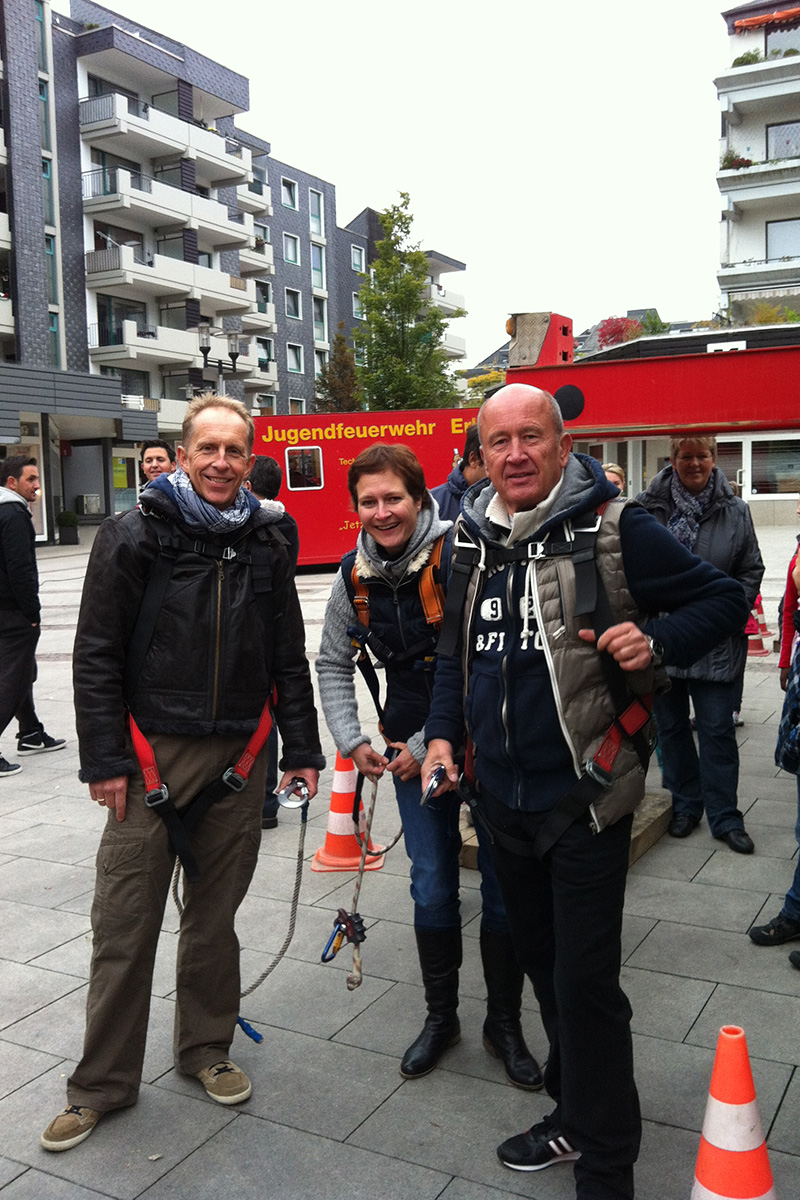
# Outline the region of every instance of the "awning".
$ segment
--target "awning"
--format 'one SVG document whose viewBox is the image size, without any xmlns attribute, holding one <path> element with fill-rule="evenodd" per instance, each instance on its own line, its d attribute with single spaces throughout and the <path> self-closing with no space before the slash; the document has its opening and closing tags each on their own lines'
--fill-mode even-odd
<svg viewBox="0 0 800 1200">
<path fill-rule="evenodd" d="M 790 9 L 777 11 L 768 14 L 737 20 L 734 24 L 735 32 L 740 32 L 773 24 L 778 25 L 791 23 L 800 19 L 800 6 Z"/>
</svg>

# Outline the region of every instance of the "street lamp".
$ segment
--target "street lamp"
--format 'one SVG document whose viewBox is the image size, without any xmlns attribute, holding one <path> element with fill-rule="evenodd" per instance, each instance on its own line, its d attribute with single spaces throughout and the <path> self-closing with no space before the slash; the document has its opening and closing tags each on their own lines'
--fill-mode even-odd
<svg viewBox="0 0 800 1200">
<path fill-rule="evenodd" d="M 231 370 L 228 377 L 236 378 L 236 364 L 240 354 L 245 354 L 249 351 L 250 338 L 243 338 L 238 331 L 226 331 L 212 327 L 208 321 L 204 320 L 197 324 L 199 348 L 203 358 L 205 372 L 208 368 L 211 351 L 211 336 L 218 337 L 225 337 L 227 341 L 228 357 L 231 363 Z M 225 374 L 222 358 L 217 358 L 217 394 L 223 394 Z"/>
</svg>

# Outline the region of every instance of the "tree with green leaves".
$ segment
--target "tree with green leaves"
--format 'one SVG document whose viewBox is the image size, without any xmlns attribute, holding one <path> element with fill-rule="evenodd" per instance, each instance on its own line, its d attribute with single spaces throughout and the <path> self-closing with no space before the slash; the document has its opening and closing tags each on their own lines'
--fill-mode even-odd
<svg viewBox="0 0 800 1200">
<path fill-rule="evenodd" d="M 338 322 L 338 332 L 334 335 L 329 359 L 322 368 L 316 382 L 315 412 L 340 413 L 359 411 L 364 408 L 364 395 L 362 386 L 358 380 L 353 350 L 348 344 L 344 331 L 344 322 Z"/>
<path fill-rule="evenodd" d="M 403 409 L 443 407 L 457 403 L 459 394 L 455 380 L 449 372 L 443 341 L 449 318 L 430 301 L 428 290 L 430 269 L 426 255 L 409 239 L 413 217 L 409 211 L 409 194 L 400 192 L 400 203 L 391 206 L 378 216 L 385 235 L 377 244 L 370 277 L 366 278 L 359 291 L 362 320 L 354 331 L 354 341 L 364 360 L 356 369 L 370 409 Z M 462 309 L 455 316 L 465 315 Z"/>
</svg>

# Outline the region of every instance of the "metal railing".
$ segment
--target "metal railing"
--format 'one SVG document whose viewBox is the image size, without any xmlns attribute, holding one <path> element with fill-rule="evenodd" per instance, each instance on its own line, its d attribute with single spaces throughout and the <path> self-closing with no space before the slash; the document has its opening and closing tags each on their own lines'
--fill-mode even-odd
<svg viewBox="0 0 800 1200">
<path fill-rule="evenodd" d="M 728 262 L 721 263 L 721 269 L 731 269 L 736 267 L 753 266 L 770 266 L 781 263 L 795 263 L 800 259 L 800 255 L 784 255 L 761 259 L 751 259 Z"/>
<path fill-rule="evenodd" d="M 117 93 L 103 95 L 81 99 L 79 103 L 79 124 L 83 126 L 114 118 L 115 113 L 115 97 Z M 125 97 L 127 101 L 127 114 L 149 120 L 149 105 L 133 97 Z"/>
<path fill-rule="evenodd" d="M 152 411 L 156 412 L 160 411 L 160 402 L 157 398 L 145 397 L 136 395 L 122 394 L 121 400 L 123 407 L 139 411 Z"/>
<path fill-rule="evenodd" d="M 225 141 L 225 152 L 240 159 L 242 156 L 242 148 L 240 144 L 227 138 Z"/>
<path fill-rule="evenodd" d="M 82 192 L 84 200 L 90 199 L 102 196 L 115 195 L 119 191 L 118 184 L 117 168 L 106 168 L 83 173 L 82 180 Z M 130 171 L 131 188 L 147 193 L 152 193 L 152 179 L 138 171 Z"/>
<path fill-rule="evenodd" d="M 247 185 L 249 191 L 260 196 L 264 195 L 264 183 L 260 180 L 255 179 Z"/>
<path fill-rule="evenodd" d="M 260 371 L 268 372 L 270 368 L 271 364 L 275 363 L 277 359 L 270 357 L 258 357 L 258 367 Z"/>
<path fill-rule="evenodd" d="M 122 322 L 116 325 L 109 325 L 103 321 L 88 326 L 88 343 L 90 348 L 125 345 L 124 326 Z M 136 337 L 141 338 L 155 339 L 158 335 L 157 326 L 136 322 Z"/>
</svg>

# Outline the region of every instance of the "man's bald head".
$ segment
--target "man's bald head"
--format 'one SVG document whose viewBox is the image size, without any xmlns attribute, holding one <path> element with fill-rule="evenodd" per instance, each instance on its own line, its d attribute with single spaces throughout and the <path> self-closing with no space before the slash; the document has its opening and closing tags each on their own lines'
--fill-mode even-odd
<svg viewBox="0 0 800 1200">
<path fill-rule="evenodd" d="M 510 514 L 531 509 L 544 500 L 559 480 L 568 459 L 572 443 L 571 436 L 564 431 L 563 420 L 557 403 L 551 394 L 541 389 L 522 384 L 511 384 L 499 390 L 484 403 L 479 414 L 481 450 L 490 480 Z"/>
</svg>

